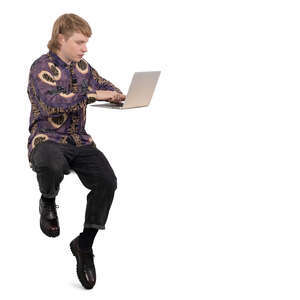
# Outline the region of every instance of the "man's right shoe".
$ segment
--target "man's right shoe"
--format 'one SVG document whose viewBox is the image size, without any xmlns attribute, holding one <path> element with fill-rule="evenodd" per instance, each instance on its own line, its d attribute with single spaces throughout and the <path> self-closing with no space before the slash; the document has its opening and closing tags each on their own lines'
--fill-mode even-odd
<svg viewBox="0 0 300 300">
<path fill-rule="evenodd" d="M 59 235 L 60 231 L 59 223 L 56 208 L 58 208 L 58 205 L 56 205 L 54 200 L 52 203 L 44 202 L 41 196 L 39 203 L 40 221 L 40 227 L 43 233 L 49 237 L 56 237 Z"/>
</svg>

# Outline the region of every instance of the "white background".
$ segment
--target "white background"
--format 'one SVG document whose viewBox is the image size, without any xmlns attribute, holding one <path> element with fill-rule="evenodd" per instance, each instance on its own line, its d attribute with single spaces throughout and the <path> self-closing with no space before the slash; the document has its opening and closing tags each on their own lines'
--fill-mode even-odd
<svg viewBox="0 0 300 300">
<path fill-rule="evenodd" d="M 299 27 L 300 23 L 298 1 L 216 1 L 141 1 L 9 1 L 1 10 L 1 139 L 1 265 L 1 299 L 27 298 L 34 299 L 144 299 L 300 299 L 299 189 L 300 152 L 299 135 Z M 46 52 L 54 21 L 63 13 L 75 13 L 86 19 L 92 28 L 93 34 L 88 43 L 87 61 L 103 76 L 126 93 L 134 71 L 162 70 L 150 107 L 124 111 L 106 110 L 94 107 L 88 107 L 86 129 L 109 160 L 118 178 L 118 186 L 105 229 L 97 234 L 94 245 L 97 282 L 93 290 L 83 290 L 76 276 L 76 262 L 69 249 L 69 242 L 83 230 L 87 190 L 74 173 L 64 177 L 57 200 L 61 231 L 59 238 L 49 239 L 39 229 L 38 201 L 40 197 L 36 175 L 29 167 L 27 148 L 30 107 L 27 91 L 29 68 L 33 61 Z"/>
</svg>

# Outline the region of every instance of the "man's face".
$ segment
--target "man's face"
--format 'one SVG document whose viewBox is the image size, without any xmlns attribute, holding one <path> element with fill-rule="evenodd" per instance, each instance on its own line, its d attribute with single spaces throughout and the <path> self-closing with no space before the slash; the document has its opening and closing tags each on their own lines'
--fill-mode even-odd
<svg viewBox="0 0 300 300">
<path fill-rule="evenodd" d="M 88 41 L 89 38 L 82 34 L 77 32 L 76 32 L 66 41 L 63 35 L 59 34 L 59 39 L 61 46 L 60 50 L 58 52 L 63 59 L 68 63 L 72 61 L 78 62 L 87 51 L 87 49 L 86 45 Z"/>
</svg>

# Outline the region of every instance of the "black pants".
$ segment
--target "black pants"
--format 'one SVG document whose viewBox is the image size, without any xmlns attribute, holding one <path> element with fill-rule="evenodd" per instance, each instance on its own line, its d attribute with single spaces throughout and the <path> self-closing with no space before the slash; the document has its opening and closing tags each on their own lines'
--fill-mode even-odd
<svg viewBox="0 0 300 300">
<path fill-rule="evenodd" d="M 40 191 L 45 198 L 53 198 L 58 194 L 60 184 L 65 175 L 69 174 L 71 169 L 73 169 L 85 187 L 91 190 L 87 195 L 87 203 L 85 217 L 84 227 L 91 228 L 104 229 L 117 185 L 117 179 L 108 161 L 102 152 L 95 145 L 86 145 L 79 147 L 69 144 L 61 144 L 51 141 L 46 141 L 38 144 L 32 151 L 30 156 L 31 168 L 36 172 Z"/>
</svg>

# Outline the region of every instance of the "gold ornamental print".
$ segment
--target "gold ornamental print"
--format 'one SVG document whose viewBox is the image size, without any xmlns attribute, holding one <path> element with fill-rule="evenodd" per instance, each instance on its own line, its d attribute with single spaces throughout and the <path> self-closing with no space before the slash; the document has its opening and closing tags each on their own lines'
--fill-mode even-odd
<svg viewBox="0 0 300 300">
<path fill-rule="evenodd" d="M 52 116 L 48 118 L 49 123 L 55 128 L 59 128 L 60 127 L 64 124 L 67 119 L 68 115 L 66 113 L 62 113 L 64 114 L 61 114 L 57 116 Z"/>
<path fill-rule="evenodd" d="M 54 80 L 60 80 L 61 76 L 61 72 L 59 68 L 58 67 L 53 64 L 55 63 L 49 62 L 48 61 L 48 65 L 52 73 Z"/>
<path fill-rule="evenodd" d="M 48 140 L 48 136 L 45 134 L 39 134 L 35 136 L 32 141 L 32 149 L 38 145 L 39 143 L 44 142 L 47 140 Z"/>
<path fill-rule="evenodd" d="M 52 75 L 52 74 L 47 71 L 42 70 L 38 75 L 38 76 L 43 82 L 48 84 L 55 87 L 56 83 Z"/>
<path fill-rule="evenodd" d="M 59 93 L 59 95 L 65 98 L 69 98 L 74 96 L 75 94 L 72 92 L 68 94 L 63 92 Z"/>
<path fill-rule="evenodd" d="M 88 73 L 88 63 L 83 59 L 80 60 L 80 61 L 76 63 L 76 68 L 80 73 L 84 74 Z"/>
</svg>

